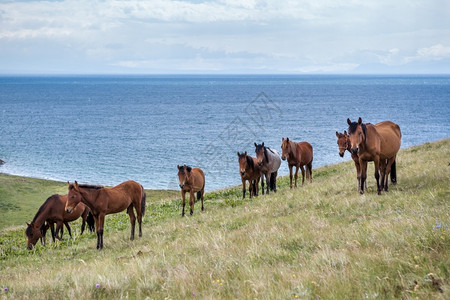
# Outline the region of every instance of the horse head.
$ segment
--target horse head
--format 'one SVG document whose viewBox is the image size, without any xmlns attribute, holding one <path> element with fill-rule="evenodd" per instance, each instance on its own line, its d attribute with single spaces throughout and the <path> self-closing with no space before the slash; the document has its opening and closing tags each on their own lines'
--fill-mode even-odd
<svg viewBox="0 0 450 300">
<path fill-rule="evenodd" d="M 362 121 L 361 117 L 359 117 L 358 122 L 352 122 L 348 117 L 347 122 L 349 126 L 348 130 L 348 134 L 349 132 L 348 138 L 350 145 L 350 149 L 353 154 L 358 154 L 361 144 L 365 141 L 366 137 L 366 128 L 365 124 L 362 123 Z"/>
<path fill-rule="evenodd" d="M 67 197 L 68 199 L 65 206 L 65 211 L 70 214 L 73 210 L 77 205 L 77 204 L 81 202 L 82 196 L 77 181 L 76 181 L 72 184 L 71 185 L 68 181 L 68 193 Z"/>
<path fill-rule="evenodd" d="M 239 164 L 239 171 L 241 176 L 244 176 L 246 172 L 249 168 L 254 169 L 254 166 L 253 161 L 251 157 L 247 155 L 247 152 L 241 153 L 237 152 Z"/>
<path fill-rule="evenodd" d="M 27 248 L 30 250 L 32 250 L 34 246 L 37 242 L 37 240 L 43 236 L 41 228 L 38 226 L 33 222 L 31 224 L 27 223 L 27 228 L 25 232 L 25 233 L 27 237 Z"/>
<path fill-rule="evenodd" d="M 337 142 L 339 149 L 339 153 L 340 157 L 344 157 L 344 154 L 345 152 L 349 147 L 348 135 L 346 131 L 343 132 L 345 133 L 342 133 L 336 132 Z"/>
<path fill-rule="evenodd" d="M 291 147 L 289 138 L 284 139 L 283 137 L 282 139 L 282 143 L 281 147 L 282 151 L 282 155 L 281 156 L 282 160 L 289 160 L 289 155 L 291 151 Z"/>
<path fill-rule="evenodd" d="M 181 166 L 177 165 L 178 171 L 179 185 L 181 189 L 183 189 L 185 185 L 189 183 L 189 178 L 191 174 L 192 168 L 188 166 L 185 165 Z"/>
<path fill-rule="evenodd" d="M 267 164 L 269 162 L 268 160 L 267 149 L 264 145 L 264 141 L 262 144 L 258 144 L 254 143 L 255 147 L 255 151 L 257 159 L 257 163 L 259 167 L 262 167 L 264 163 L 264 160 Z"/>
</svg>

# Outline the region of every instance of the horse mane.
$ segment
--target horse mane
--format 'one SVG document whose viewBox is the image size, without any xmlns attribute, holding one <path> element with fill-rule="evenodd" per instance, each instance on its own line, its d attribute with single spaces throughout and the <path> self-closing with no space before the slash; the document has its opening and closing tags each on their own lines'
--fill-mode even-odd
<svg viewBox="0 0 450 300">
<path fill-rule="evenodd" d="M 94 189 L 96 190 L 104 188 L 104 186 L 100 185 L 96 185 L 82 184 L 77 185 L 81 188 L 88 189 Z"/>
<path fill-rule="evenodd" d="M 247 164 L 252 168 L 250 169 L 254 170 L 254 166 L 255 168 L 253 160 L 251 156 L 247 155 L 246 157 L 247 161 Z"/>
<path fill-rule="evenodd" d="M 267 147 L 264 147 L 264 153 L 266 162 L 269 163 L 269 161 L 267 153 Z"/>
<path fill-rule="evenodd" d="M 54 201 L 59 198 L 59 196 L 58 194 L 54 194 L 45 200 L 44 202 L 40 207 L 34 217 L 31 223 L 34 223 L 38 217 L 44 210 L 48 206 L 51 201 Z"/>
<path fill-rule="evenodd" d="M 351 134 L 355 132 L 357 128 L 358 124 L 357 122 L 353 122 L 349 125 L 348 132 L 350 134 Z M 365 137 L 366 135 L 367 128 L 365 123 L 361 123 L 361 127 L 364 135 Z M 371 123 L 367 123 L 367 125 L 371 125 Z"/>
</svg>

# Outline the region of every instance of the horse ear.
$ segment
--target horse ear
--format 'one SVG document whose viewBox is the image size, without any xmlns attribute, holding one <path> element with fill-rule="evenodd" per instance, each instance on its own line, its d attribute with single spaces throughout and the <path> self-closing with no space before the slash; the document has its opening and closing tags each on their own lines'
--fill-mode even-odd
<svg viewBox="0 0 450 300">
<path fill-rule="evenodd" d="M 254 144 L 256 148 L 257 146 L 256 141 Z"/>
<path fill-rule="evenodd" d="M 240 155 L 240 153 L 238 151 L 237 154 L 238 158 Z"/>
<path fill-rule="evenodd" d="M 27 222 L 26 221 L 27 226 L 29 226 L 31 225 Z"/>
<path fill-rule="evenodd" d="M 264 147 L 264 141 L 262 144 L 262 147 Z"/>
<path fill-rule="evenodd" d="M 180 166 L 178 164 L 177 167 L 178 171 L 180 168 Z"/>
<path fill-rule="evenodd" d="M 362 119 L 363 118 L 359 117 L 358 122 L 358 124 L 362 124 Z"/>
<path fill-rule="evenodd" d="M 347 136 L 347 131 L 344 131 L 344 135 Z"/>
<path fill-rule="evenodd" d="M 336 130 L 336 137 L 338 137 L 338 139 L 340 135 Z"/>
<path fill-rule="evenodd" d="M 79 186 L 77 182 L 78 181 L 75 181 L 73 187 L 74 185 L 74 188 L 77 192 L 79 190 Z"/>
<path fill-rule="evenodd" d="M 285 140 L 283 136 L 282 138 L 282 142 Z"/>
<path fill-rule="evenodd" d="M 247 152 L 245 150 L 244 155 L 247 156 Z"/>
<path fill-rule="evenodd" d="M 347 121 L 348 125 L 352 125 L 350 124 L 352 123 L 350 119 L 348 117 Z"/>
<path fill-rule="evenodd" d="M 289 142 L 289 138 L 286 138 L 286 141 Z"/>
</svg>

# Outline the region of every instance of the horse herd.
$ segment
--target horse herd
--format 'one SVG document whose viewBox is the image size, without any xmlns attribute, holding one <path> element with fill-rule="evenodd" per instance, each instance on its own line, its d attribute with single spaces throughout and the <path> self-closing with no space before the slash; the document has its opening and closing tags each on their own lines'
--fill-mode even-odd
<svg viewBox="0 0 450 300">
<path fill-rule="evenodd" d="M 68 195 L 51 195 L 39 209 L 31 223 L 27 223 L 26 236 L 28 237 L 27 248 L 32 249 L 39 238 L 44 245 L 46 232 L 50 227 L 53 240 L 62 238 L 63 224 L 67 228 L 71 237 L 71 231 L 68 223 L 81 217 L 83 219 L 81 233 L 83 233 L 86 221 L 91 231 L 96 230 L 97 236 L 97 249 L 103 249 L 103 228 L 106 215 L 120 212 L 126 209 L 130 219 L 131 227 L 130 239 L 134 240 L 136 218 L 138 222 L 139 236 L 142 237 L 142 218 L 145 214 L 146 200 L 146 194 L 144 189 L 139 183 L 130 180 L 111 188 L 75 183 L 68 183 Z M 355 165 L 357 175 L 358 189 L 362 195 L 367 187 L 367 163 L 373 160 L 375 168 L 375 177 L 377 184 L 377 191 L 380 196 L 382 189 L 388 191 L 388 178 L 390 174 L 392 184 L 396 184 L 396 156 L 401 144 L 401 131 L 398 125 L 390 121 L 384 121 L 376 124 L 364 123 L 360 117 L 356 123 L 347 118 L 348 130 L 343 133 L 336 132 L 339 154 L 342 158 L 346 150 L 350 152 Z M 313 147 L 307 142 L 296 142 L 287 138 L 281 138 L 281 156 L 277 151 L 262 144 L 254 144 L 256 157 L 252 157 L 245 152 L 237 152 L 239 164 L 239 172 L 241 177 L 243 198 L 246 192 L 246 182 L 248 182 L 250 198 L 258 195 L 260 180 L 263 194 L 265 190 L 264 179 L 266 183 L 266 194 L 270 191 L 277 192 L 276 183 L 278 170 L 281 165 L 281 160 L 287 160 L 290 175 L 290 188 L 293 188 L 293 167 L 296 167 L 294 178 L 294 187 L 296 188 L 299 167 L 302 174 L 302 186 L 306 176 L 312 182 Z M 182 216 L 185 216 L 185 194 L 189 192 L 190 216 L 194 213 L 195 193 L 197 200 L 201 200 L 201 209 L 204 210 L 205 175 L 201 169 L 178 165 L 178 176 L 182 199 Z M 53 227 L 56 223 L 56 233 Z"/>
</svg>

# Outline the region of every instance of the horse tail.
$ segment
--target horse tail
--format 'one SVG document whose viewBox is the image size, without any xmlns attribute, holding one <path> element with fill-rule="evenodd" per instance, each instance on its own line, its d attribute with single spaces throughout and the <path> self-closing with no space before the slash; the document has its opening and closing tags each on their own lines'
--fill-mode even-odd
<svg viewBox="0 0 450 300">
<path fill-rule="evenodd" d="M 144 189 L 141 184 L 142 193 L 141 204 L 141 215 L 143 216 L 145 215 L 146 203 L 146 193 Z"/>
<path fill-rule="evenodd" d="M 86 221 L 88 225 L 89 230 L 91 233 L 95 231 L 95 221 L 93 215 L 91 211 L 90 210 L 86 218 Z"/>
<path fill-rule="evenodd" d="M 390 176 L 391 180 L 392 183 L 395 184 L 397 183 L 396 165 L 396 160 L 395 159 L 391 166 Z"/>
</svg>

